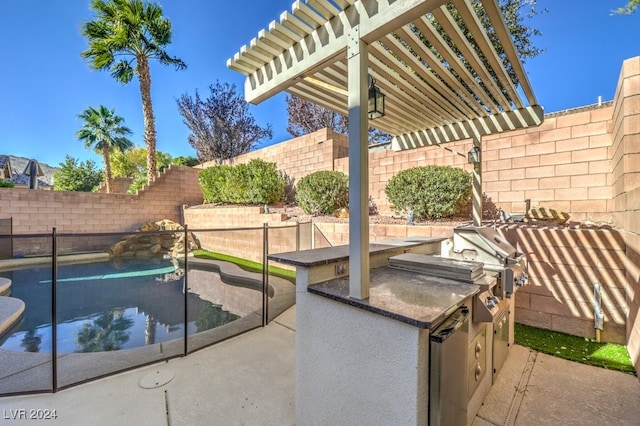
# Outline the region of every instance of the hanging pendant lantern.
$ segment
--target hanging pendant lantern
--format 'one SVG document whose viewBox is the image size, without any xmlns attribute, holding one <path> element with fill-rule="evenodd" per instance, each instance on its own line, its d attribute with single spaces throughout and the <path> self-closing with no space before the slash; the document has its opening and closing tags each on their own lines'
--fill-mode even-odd
<svg viewBox="0 0 640 426">
<path fill-rule="evenodd" d="M 375 79 L 371 78 L 369 87 L 368 92 L 368 116 L 369 120 L 372 120 L 381 117 L 385 115 L 385 95 L 381 91 L 375 84 Z"/>
</svg>

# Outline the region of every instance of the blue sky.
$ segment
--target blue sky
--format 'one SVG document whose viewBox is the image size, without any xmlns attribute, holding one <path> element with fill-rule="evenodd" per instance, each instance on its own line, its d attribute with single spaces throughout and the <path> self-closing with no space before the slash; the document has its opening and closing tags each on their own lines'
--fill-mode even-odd
<svg viewBox="0 0 640 426">
<path fill-rule="evenodd" d="M 89 106 L 104 105 L 115 110 L 133 131 L 132 142 L 144 147 L 141 103 L 137 79 L 125 87 L 113 80 L 107 72 L 92 71 L 79 55 L 88 45 L 80 33 L 80 24 L 92 18 L 88 0 L 0 0 L 0 153 L 34 158 L 56 167 L 68 155 L 83 160 L 94 159 L 101 168 L 101 158 L 74 137 L 81 124 L 76 116 Z M 538 0 L 538 9 L 547 8 L 549 12 L 527 22 L 542 31 L 544 35 L 535 39 L 536 46 L 547 48 L 545 53 L 526 62 L 525 67 L 539 102 L 547 113 L 596 103 L 600 95 L 604 101 L 613 98 L 623 59 L 640 55 L 640 11 L 628 16 L 610 15 L 611 10 L 624 4 L 627 0 L 605 0 L 594 2 L 579 0 Z M 226 60 L 285 10 L 290 10 L 292 0 L 236 0 L 231 2 L 216 0 L 160 1 L 173 26 L 173 41 L 168 49 L 169 53 L 184 60 L 189 67 L 182 71 L 152 63 L 152 97 L 156 116 L 158 139 L 157 148 L 174 156 L 196 154 L 187 141 L 189 132 L 177 110 L 175 100 L 183 93 L 194 95 L 196 88 L 204 98 L 209 95 L 208 86 L 217 80 L 235 84 L 242 94 L 244 79 L 242 75 L 226 68 Z M 282 94 L 249 109 L 260 125 L 272 124 L 274 137 L 263 146 L 288 140 L 286 105 Z"/>
</svg>

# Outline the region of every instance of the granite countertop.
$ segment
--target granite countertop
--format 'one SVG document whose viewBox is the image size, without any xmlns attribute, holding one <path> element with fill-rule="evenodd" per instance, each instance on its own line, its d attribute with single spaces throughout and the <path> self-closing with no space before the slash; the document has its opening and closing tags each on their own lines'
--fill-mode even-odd
<svg viewBox="0 0 640 426">
<path fill-rule="evenodd" d="M 365 300 L 360 300 L 349 297 L 349 277 L 339 278 L 308 286 L 307 290 L 311 293 L 407 323 L 419 328 L 432 329 L 438 325 L 460 306 L 466 303 L 470 303 L 469 298 L 477 293 L 481 288 L 477 285 L 389 267 L 381 267 L 370 270 L 370 297 Z"/>
<path fill-rule="evenodd" d="M 341 245 L 332 247 L 304 250 L 273 254 L 268 255 L 268 259 L 286 264 L 308 268 L 342 261 L 349 259 L 349 245 Z M 389 250 L 397 249 L 399 247 L 412 247 L 427 243 L 440 242 L 444 238 L 426 237 L 417 237 L 411 238 L 382 241 L 370 244 L 368 253 L 372 255 Z"/>
</svg>

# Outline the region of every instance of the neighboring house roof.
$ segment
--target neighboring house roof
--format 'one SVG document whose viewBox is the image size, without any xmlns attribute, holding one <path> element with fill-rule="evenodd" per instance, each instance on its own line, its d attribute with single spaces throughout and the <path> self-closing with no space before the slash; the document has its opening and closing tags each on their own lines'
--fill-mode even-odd
<svg viewBox="0 0 640 426">
<path fill-rule="evenodd" d="M 9 181 L 20 187 L 30 187 L 30 176 L 31 162 L 35 163 L 37 179 L 37 187 L 45 189 L 49 189 L 53 187 L 53 181 L 52 174 L 55 169 L 45 164 L 41 165 L 37 160 L 32 160 L 22 157 L 17 157 L 9 155 L 0 154 L 0 179 L 4 179 Z M 20 168 L 24 168 L 24 171 L 20 171 Z"/>
<path fill-rule="evenodd" d="M 29 187 L 30 181 L 30 176 L 22 173 L 17 173 L 12 175 L 14 176 L 8 180 L 12 182 L 17 186 L 22 186 Z M 52 186 L 42 179 L 38 179 L 38 187 L 45 188 L 49 188 Z"/>
</svg>

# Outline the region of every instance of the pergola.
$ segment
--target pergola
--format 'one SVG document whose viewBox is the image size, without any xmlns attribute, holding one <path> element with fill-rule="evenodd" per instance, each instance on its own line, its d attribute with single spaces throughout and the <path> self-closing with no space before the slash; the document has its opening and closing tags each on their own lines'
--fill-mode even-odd
<svg viewBox="0 0 640 426">
<path fill-rule="evenodd" d="M 393 135 L 393 150 L 403 150 L 465 139 L 473 139 L 473 192 L 473 224 L 480 227 L 482 215 L 481 195 L 481 139 L 484 135 L 540 125 L 543 120 L 543 109 L 538 104 L 500 11 L 496 0 L 309 0 L 293 2 L 291 12 L 283 12 L 278 21 L 273 21 L 226 63 L 228 67 L 245 75 L 245 97 L 248 102 L 258 103 L 284 90 L 349 117 L 350 241 L 349 262 L 350 296 L 359 299 L 368 298 L 369 269 L 368 184 L 368 126 L 374 127 Z M 371 121 L 368 114 L 368 91 L 371 80 L 386 95 L 384 115 Z M 485 29 L 474 6 L 483 10 L 490 23 Z"/>
</svg>

